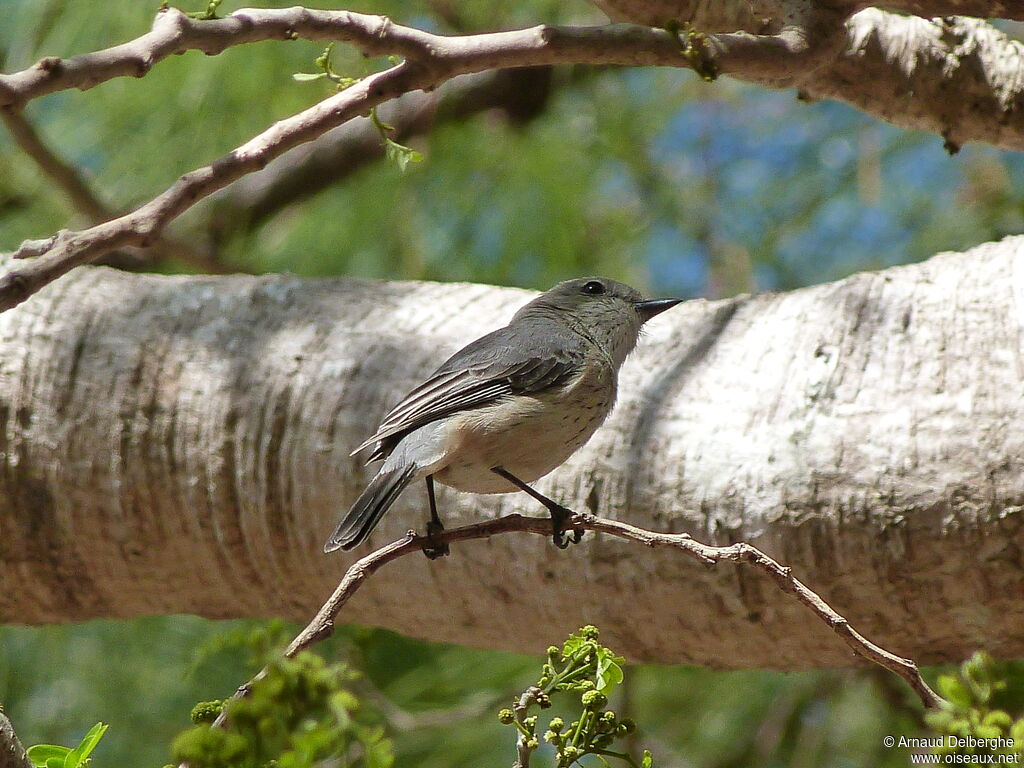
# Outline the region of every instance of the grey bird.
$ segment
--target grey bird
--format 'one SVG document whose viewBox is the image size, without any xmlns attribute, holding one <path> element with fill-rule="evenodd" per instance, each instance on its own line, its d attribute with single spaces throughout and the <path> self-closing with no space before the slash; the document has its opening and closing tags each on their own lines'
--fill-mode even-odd
<svg viewBox="0 0 1024 768">
<path fill-rule="evenodd" d="M 635 289 L 610 279 L 591 277 L 562 282 L 522 307 L 506 326 L 476 340 L 454 354 L 388 413 L 375 433 L 353 452 L 352 456 L 373 445 L 367 463 L 381 459 L 385 462 L 326 542 L 323 551 L 350 550 L 364 541 L 402 491 L 413 481 L 425 478 L 430 512 L 427 533 L 431 538 L 444 529 L 436 511 L 434 480 L 462 491 L 485 494 L 525 491 L 550 510 L 555 545 L 566 547 L 565 523 L 572 512 L 527 485 L 552 471 L 589 440 L 610 412 L 615 402 L 619 369 L 636 344 L 644 322 L 682 301 L 674 298 L 646 300 Z M 430 545 L 423 550 L 431 559 L 449 553 L 446 546 Z M 573 531 L 573 541 L 579 541 L 582 531 Z"/>
</svg>

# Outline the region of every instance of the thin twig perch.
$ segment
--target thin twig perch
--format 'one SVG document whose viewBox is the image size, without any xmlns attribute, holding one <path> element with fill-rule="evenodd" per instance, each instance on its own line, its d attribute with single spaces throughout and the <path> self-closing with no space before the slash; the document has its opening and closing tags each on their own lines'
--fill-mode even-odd
<svg viewBox="0 0 1024 768">
<path fill-rule="evenodd" d="M 857 654 L 902 678 L 918 696 L 926 708 L 937 708 L 942 699 L 925 683 L 914 660 L 898 656 L 873 643 L 854 629 L 849 622 L 812 590 L 792 575 L 791 570 L 751 545 L 742 542 L 722 547 L 706 545 L 696 541 L 688 534 L 659 533 L 585 513 L 576 513 L 571 517 L 570 527 L 600 532 L 653 547 L 672 547 L 711 568 L 724 561 L 750 564 L 767 573 L 784 592 L 792 595 L 817 615 Z M 285 656 L 290 657 L 332 635 L 338 613 L 369 577 L 386 564 L 403 556 L 421 551 L 430 541 L 410 530 L 405 536 L 367 555 L 350 566 L 336 589 L 305 628 L 294 638 L 285 651 Z M 513 514 L 496 519 L 447 530 L 435 536 L 431 545 L 483 538 L 514 532 L 533 533 L 548 536 L 551 532 L 551 520 Z M 263 671 L 237 690 L 235 696 L 245 696 L 253 684 L 263 676 Z M 224 724 L 222 715 L 216 724 Z"/>
</svg>

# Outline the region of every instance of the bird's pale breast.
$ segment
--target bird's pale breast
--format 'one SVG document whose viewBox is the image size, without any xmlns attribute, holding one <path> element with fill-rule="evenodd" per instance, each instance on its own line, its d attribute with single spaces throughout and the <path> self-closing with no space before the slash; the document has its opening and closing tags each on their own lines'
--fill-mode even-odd
<svg viewBox="0 0 1024 768">
<path fill-rule="evenodd" d="M 446 426 L 446 448 L 444 458 L 432 471 L 439 482 L 463 491 L 478 493 L 504 493 L 519 490 L 490 470 L 499 465 L 524 482 L 529 483 L 551 472 L 587 441 L 604 420 L 614 404 L 616 389 L 615 371 L 605 359 L 589 361 L 581 373 L 564 385 L 539 393 L 509 396 L 494 404 L 450 417 Z"/>
</svg>

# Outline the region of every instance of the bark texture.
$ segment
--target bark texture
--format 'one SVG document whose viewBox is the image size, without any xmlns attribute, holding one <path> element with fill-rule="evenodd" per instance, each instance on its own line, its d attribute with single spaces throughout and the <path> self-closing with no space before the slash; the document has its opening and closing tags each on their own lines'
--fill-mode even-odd
<svg viewBox="0 0 1024 768">
<path fill-rule="evenodd" d="M 308 620 L 352 559 L 319 554 L 324 537 L 370 475 L 350 453 L 398 398 L 455 348 L 504 323 L 532 294 L 482 286 L 259 277 L 143 277 L 88 267 L 67 275 L 0 319 L 0 621 L 34 623 L 186 612 L 213 617 L 272 616 Z M 999 655 L 1024 656 L 1024 435 L 1019 428 L 1024 412 L 1024 237 L 804 290 L 684 304 L 654 321 L 622 373 L 619 405 L 591 443 L 537 487 L 571 507 L 720 544 L 746 539 L 784 563 L 873 641 L 923 663 L 956 659 L 981 646 Z M 686 557 L 593 535 L 564 553 L 533 536 L 508 536 L 457 545 L 448 559 L 405 558 L 378 572 L 345 609 L 340 620 L 385 626 L 417 637 L 534 652 L 581 623 L 594 622 L 631 660 L 790 668 L 853 663 L 853 657 L 828 628 L 756 571 L 733 565 L 706 570 Z M 450 525 L 538 508 L 523 494 L 481 497 L 440 489 L 439 506 Z M 425 492 L 411 487 L 370 539 L 375 546 L 424 523 Z"/>
<path fill-rule="evenodd" d="M 802 0 L 592 0 L 614 21 L 663 26 L 669 18 L 692 23 L 696 29 L 711 35 L 711 50 L 728 50 L 734 61 L 724 70 L 740 79 L 776 88 L 797 88 L 802 98 L 811 100 L 836 99 L 900 127 L 936 133 L 953 153 L 970 140 L 1018 151 L 1024 146 L 1024 111 L 1020 110 L 1024 83 L 1024 46 L 987 21 L 994 18 L 1024 19 L 1024 2 L 991 3 L 984 0 L 928 0 L 871 4 L 858 2 Z M 741 48 L 749 48 L 765 58 L 752 68 L 739 65 Z M 777 46 L 777 37 L 786 37 L 787 25 L 792 29 L 790 46 Z"/>
</svg>

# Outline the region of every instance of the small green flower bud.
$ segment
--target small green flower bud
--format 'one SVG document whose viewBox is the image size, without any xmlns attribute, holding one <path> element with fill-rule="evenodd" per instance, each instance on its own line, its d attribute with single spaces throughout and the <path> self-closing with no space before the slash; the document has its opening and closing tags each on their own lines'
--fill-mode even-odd
<svg viewBox="0 0 1024 768">
<path fill-rule="evenodd" d="M 196 703 L 191 712 L 191 719 L 194 724 L 207 723 L 212 723 L 219 715 L 223 709 L 224 705 L 224 701 L 220 700 L 213 700 Z"/>
<path fill-rule="evenodd" d="M 621 726 L 625 728 L 625 732 L 632 735 L 636 730 L 636 724 L 634 720 L 630 718 L 623 718 L 621 721 Z"/>
<path fill-rule="evenodd" d="M 586 625 L 579 630 L 578 634 L 586 639 L 595 640 L 599 637 L 600 633 L 599 629 L 593 625 Z"/>
<path fill-rule="evenodd" d="M 560 649 L 555 646 L 550 646 L 546 649 L 546 653 L 550 660 L 551 658 L 553 664 L 555 660 L 560 659 L 561 655 Z"/>
<path fill-rule="evenodd" d="M 564 721 L 561 717 L 556 717 L 551 720 L 549 724 L 549 728 L 556 733 L 560 732 L 564 727 Z"/>
<path fill-rule="evenodd" d="M 601 708 L 607 704 L 607 696 L 595 690 L 586 690 L 581 697 L 581 701 L 584 707 L 591 710 L 596 710 Z"/>
<path fill-rule="evenodd" d="M 547 686 L 551 681 L 551 676 L 545 674 L 538 680 L 537 687 L 542 688 Z"/>
<path fill-rule="evenodd" d="M 514 713 L 511 709 L 505 708 L 499 711 L 498 716 L 499 721 L 503 724 L 510 724 L 515 721 L 515 717 Z"/>
<path fill-rule="evenodd" d="M 617 719 L 617 714 L 612 710 L 607 710 L 601 714 L 601 719 L 606 722 L 613 724 L 615 724 Z"/>
<path fill-rule="evenodd" d="M 539 746 L 539 742 L 536 737 L 532 737 L 526 741 L 527 748 L 532 749 L 537 749 Z"/>
<path fill-rule="evenodd" d="M 576 759 L 582 755 L 582 750 L 579 748 L 568 744 L 562 751 L 562 755 L 567 759 L 571 761 Z"/>
<path fill-rule="evenodd" d="M 593 680 L 586 679 L 581 681 L 577 686 L 578 690 L 584 691 L 591 690 L 597 687 Z"/>
<path fill-rule="evenodd" d="M 538 719 L 539 718 L 535 715 L 523 719 L 523 725 L 528 729 L 532 731 L 536 726 Z"/>
<path fill-rule="evenodd" d="M 543 737 L 545 741 L 552 744 L 556 744 L 561 739 L 560 735 L 554 731 L 549 729 L 545 733 Z"/>
<path fill-rule="evenodd" d="M 551 701 L 549 696 L 545 693 L 541 693 L 536 696 L 536 702 L 541 709 L 551 708 Z"/>
</svg>

